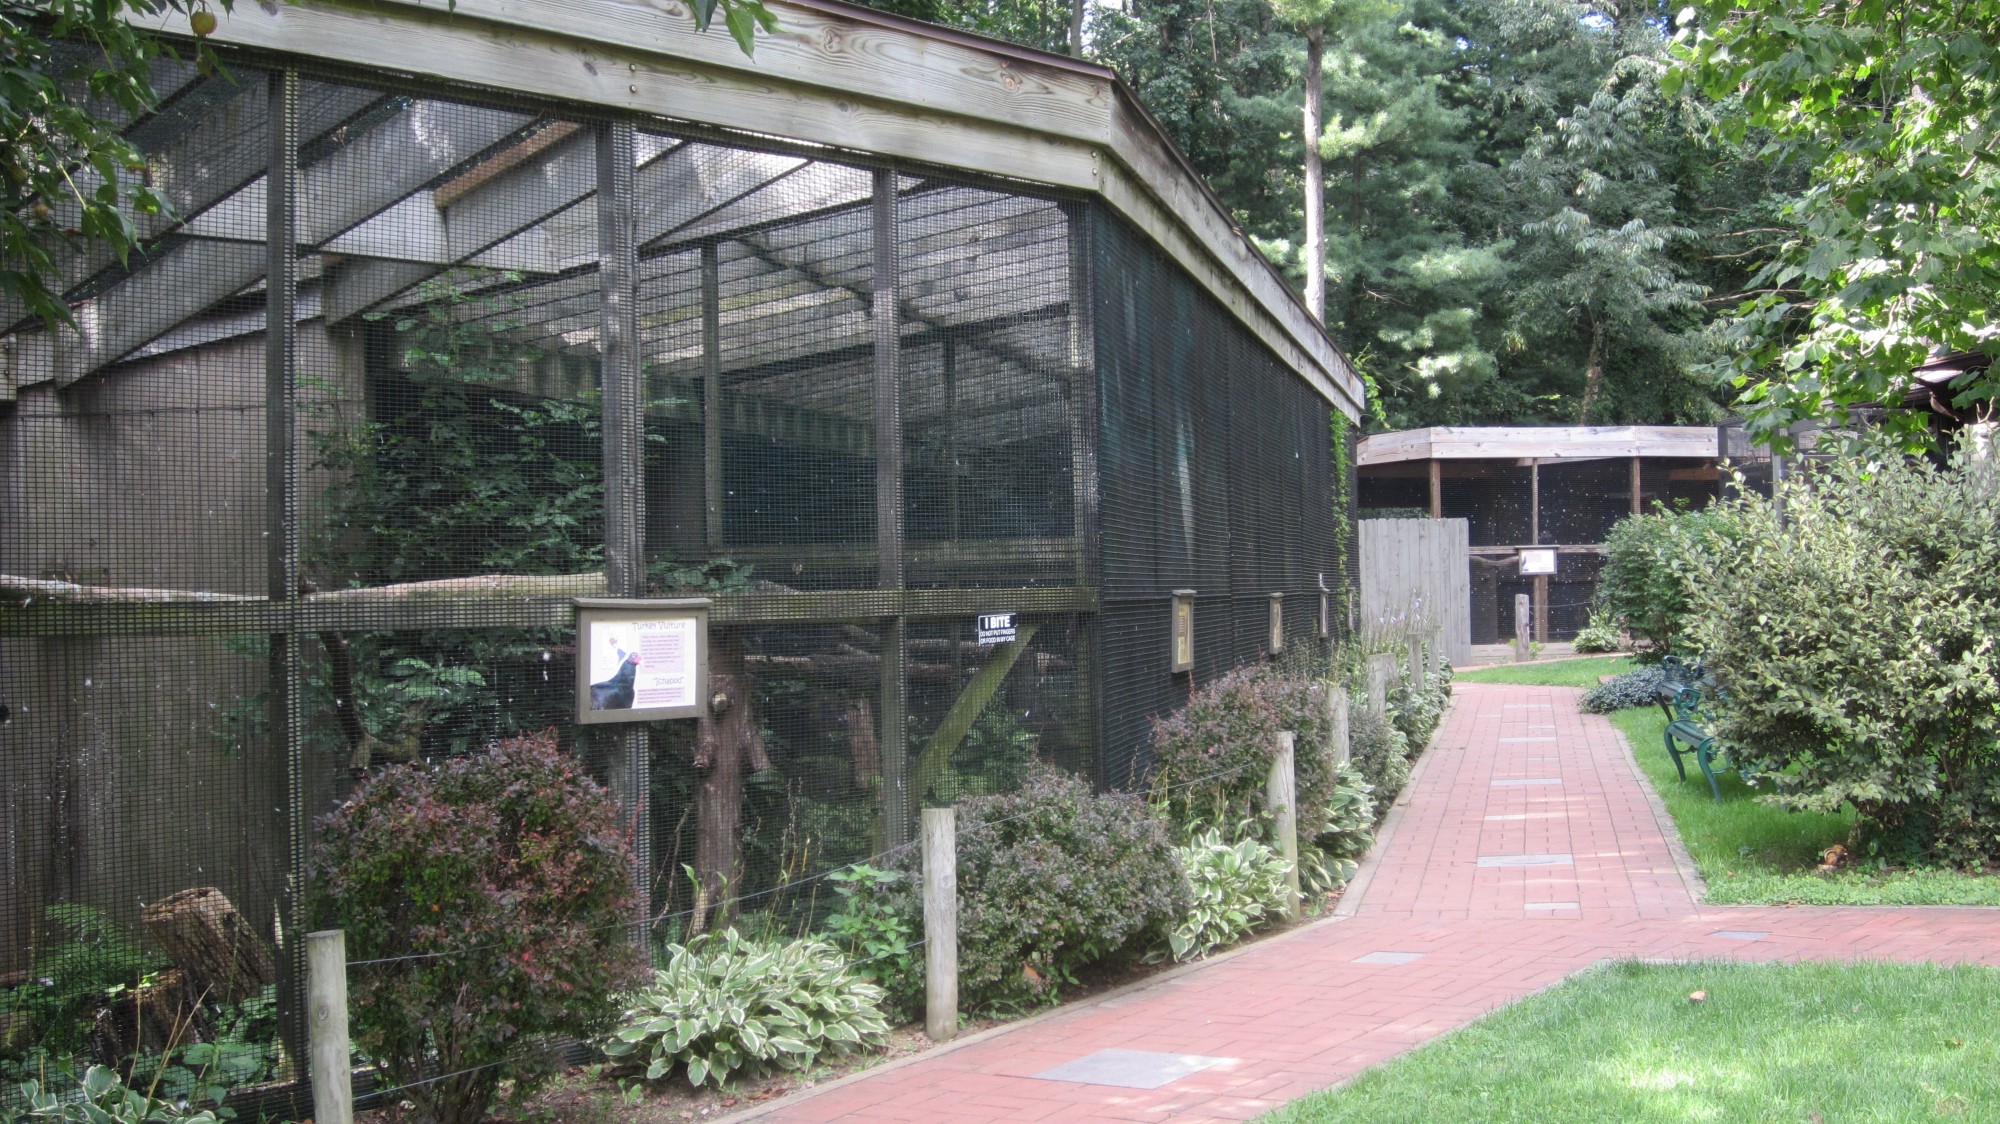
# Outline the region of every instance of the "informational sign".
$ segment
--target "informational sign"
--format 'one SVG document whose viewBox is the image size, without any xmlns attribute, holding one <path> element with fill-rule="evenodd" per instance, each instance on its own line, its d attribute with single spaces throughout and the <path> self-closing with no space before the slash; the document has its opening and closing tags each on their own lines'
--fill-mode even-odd
<svg viewBox="0 0 2000 1124">
<path fill-rule="evenodd" d="M 1194 606 L 1195 590 L 1175 590 L 1172 596 L 1172 606 L 1170 672 L 1175 673 L 1191 671 L 1194 665 L 1193 647 L 1194 639 Z"/>
<path fill-rule="evenodd" d="M 707 713 L 707 619 L 710 602 L 705 599 L 645 600 L 590 599 L 577 601 L 577 721 L 581 723 L 630 722 L 699 717 Z"/>
<path fill-rule="evenodd" d="M 1552 575 L 1558 573 L 1557 564 L 1558 552 L 1553 549 L 1522 549 L 1520 553 L 1521 567 L 1520 572 L 1524 575 Z"/>
<path fill-rule="evenodd" d="M 982 646 L 1013 642 L 1017 639 L 1017 613 L 984 613 L 977 617 L 977 643 Z"/>
</svg>

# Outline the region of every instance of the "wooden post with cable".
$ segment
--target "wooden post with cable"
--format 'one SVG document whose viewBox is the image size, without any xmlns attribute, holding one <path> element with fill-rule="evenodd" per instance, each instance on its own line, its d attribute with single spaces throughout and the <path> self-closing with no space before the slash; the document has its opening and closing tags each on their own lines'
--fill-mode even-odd
<svg viewBox="0 0 2000 1124">
<path fill-rule="evenodd" d="M 921 815 L 921 835 L 926 975 L 926 1033 L 933 1042 L 944 1042 L 955 1036 L 958 1026 L 957 885 L 955 843 L 955 808 L 923 808 Z"/>
<path fill-rule="evenodd" d="M 1274 818 L 1275 845 L 1289 866 L 1286 880 L 1288 889 L 1283 914 L 1287 920 L 1296 921 L 1301 917 L 1301 890 L 1297 828 L 1297 807 L 1295 765 L 1296 734 L 1290 730 L 1277 733 L 1278 745 L 1267 777 L 1266 803 Z"/>
<path fill-rule="evenodd" d="M 353 1124 L 352 1067 L 348 1023 L 346 966 L 344 930 L 328 930 L 306 934 L 309 1065 L 316 1124 Z"/>
</svg>

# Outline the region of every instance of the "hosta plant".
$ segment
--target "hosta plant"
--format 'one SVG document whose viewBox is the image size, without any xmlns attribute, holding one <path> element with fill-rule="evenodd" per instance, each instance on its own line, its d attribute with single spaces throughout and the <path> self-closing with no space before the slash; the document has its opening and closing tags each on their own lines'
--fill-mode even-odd
<svg viewBox="0 0 2000 1124">
<path fill-rule="evenodd" d="M 1192 892 L 1192 907 L 1169 936 L 1170 949 L 1177 960 L 1199 959 L 1253 931 L 1265 918 L 1283 910 L 1289 864 L 1270 846 L 1250 837 L 1231 844 L 1216 830 L 1202 832 L 1177 852 Z"/>
<path fill-rule="evenodd" d="M 692 1085 L 724 1085 L 737 1075 L 806 1068 L 822 1055 L 879 1043 L 888 1027 L 879 1007 L 883 991 L 855 975 L 835 947 L 813 938 L 774 944 L 743 937 L 734 928 L 668 947 L 666 966 L 655 971 L 652 984 L 628 996 L 622 1024 L 602 1046 L 607 1056 L 646 1062 L 646 1079 L 658 1080 L 681 1068 Z"/>
<path fill-rule="evenodd" d="M 95 1064 L 70 1089 L 43 1085 L 40 1081 L 29 1079 L 15 1090 L 18 1100 L 11 1104 L 0 1101 L 0 1124 L 190 1124 L 223 1124 L 235 1115 L 227 1108 L 202 1106 L 156 1097 L 157 1089 L 143 1091 L 127 1086 L 113 1069 Z"/>
</svg>

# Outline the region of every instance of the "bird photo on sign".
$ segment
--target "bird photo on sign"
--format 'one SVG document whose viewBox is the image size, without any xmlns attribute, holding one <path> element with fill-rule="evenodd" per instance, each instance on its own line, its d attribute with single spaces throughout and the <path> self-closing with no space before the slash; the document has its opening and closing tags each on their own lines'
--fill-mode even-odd
<svg viewBox="0 0 2000 1124">
<path fill-rule="evenodd" d="M 647 709 L 691 706 L 696 700 L 695 654 L 697 645 L 696 623 L 692 618 L 675 618 L 605 621 L 590 630 L 588 643 L 590 691 L 589 707 L 593 710 Z"/>
</svg>

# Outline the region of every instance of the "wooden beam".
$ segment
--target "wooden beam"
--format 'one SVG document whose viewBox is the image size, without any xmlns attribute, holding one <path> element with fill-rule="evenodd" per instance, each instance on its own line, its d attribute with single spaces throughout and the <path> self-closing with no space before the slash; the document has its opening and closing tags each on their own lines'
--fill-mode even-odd
<svg viewBox="0 0 2000 1124">
<path fill-rule="evenodd" d="M 910 778 L 910 791 L 913 800 L 928 801 L 931 786 L 936 783 L 953 754 L 1004 682 L 1040 627 L 1037 622 L 1019 626 L 1015 640 L 999 645 L 963 688 L 918 757 Z"/>
<path fill-rule="evenodd" d="M 7 592 L 0 618 L 0 638 L 124 636 L 236 636 L 254 634 L 519 627 L 563 627 L 574 623 L 574 598 L 606 595 L 602 571 L 580 575 L 466 578 L 420 585 L 445 588 L 415 594 L 380 588 L 318 593 L 283 604 L 261 598 L 176 590 L 148 590 L 142 600 L 129 596 L 133 591 L 51 583 L 33 593 Z M 873 623 L 888 615 L 919 621 L 962 618 L 1005 604 L 1024 614 L 1090 614 L 1099 609 L 1094 587 L 1037 586 L 1020 588 L 753 592 L 714 595 L 711 624 Z M 0 592 L 16 590 L 25 579 L 0 577 Z"/>
<path fill-rule="evenodd" d="M 1441 464 L 1435 459 L 1428 461 L 1428 488 L 1430 517 L 1434 519 L 1442 518 L 1442 487 Z"/>
<path fill-rule="evenodd" d="M 261 177 L 212 209 L 201 220 L 215 227 L 257 229 L 256 240 L 241 242 L 190 241 L 76 310 L 80 332 L 57 342 L 54 380 L 63 387 L 118 359 L 220 301 L 254 284 L 264 273 L 263 235 L 266 183 Z M 299 236 L 304 246 L 323 244 L 530 122 L 527 116 L 437 102 L 413 102 L 391 121 L 383 122 L 299 174 Z"/>
<path fill-rule="evenodd" d="M 171 214 L 134 213 L 136 240 L 145 244 L 204 212 L 264 175 L 267 157 L 263 140 L 271 131 L 266 97 L 258 84 L 219 75 L 205 80 L 186 97 L 202 107 L 202 114 L 175 118 L 176 128 L 168 132 L 165 121 L 144 120 L 131 138 L 148 157 L 145 171 L 120 174 L 127 187 L 137 186 L 142 178 L 171 205 Z M 386 99 L 379 91 L 309 81 L 301 83 L 299 131 L 302 145 L 316 142 Z M 53 273 L 58 291 L 70 292 L 118 263 L 115 252 L 103 240 L 91 239 L 58 251 Z M 0 326 L 18 328 L 27 314 L 12 297 L 0 302 Z M 97 183 L 85 169 L 79 190 L 93 189 Z M 74 216 L 61 219 L 67 225 L 75 225 Z M 255 224 L 261 228 L 262 214 L 255 214 Z"/>
<path fill-rule="evenodd" d="M 1593 427 L 1440 427 L 1363 437 L 1357 459 L 1361 466 L 1420 460 L 1516 460 L 1568 461 L 1640 457 L 1671 457 L 1712 458 L 1716 455 L 1716 432 L 1713 427 L 1641 426 Z"/>
<path fill-rule="evenodd" d="M 1642 458 L 1635 455 L 1629 460 L 1630 513 L 1636 515 L 1642 512 Z"/>
<path fill-rule="evenodd" d="M 847 9 L 829 15 L 796 0 L 773 0 L 787 32 L 762 42 L 753 72 L 748 59 L 716 56 L 722 38 L 669 33 L 649 10 L 634 19 L 628 10 L 636 0 L 597 0 L 556 10 L 498 0 L 469 0 L 449 14 L 399 0 L 367 9 L 307 0 L 298 4 L 249 8 L 228 14 L 213 40 L 602 105 L 620 111 L 694 120 L 700 126 L 828 145 L 1098 193 L 1185 268 L 1285 362 L 1353 418 L 1360 414 L 1361 391 L 1343 357 L 1168 144 L 1132 96 L 1106 71 Z M 185 16 L 173 12 L 162 21 L 170 32 L 185 33 Z M 690 109 L 689 90 L 699 90 L 699 108 Z"/>
</svg>

